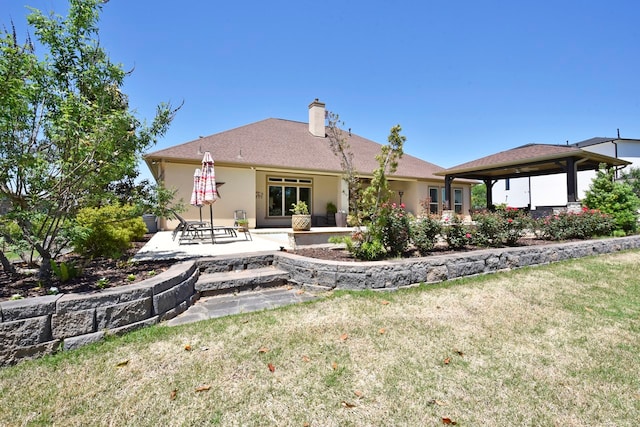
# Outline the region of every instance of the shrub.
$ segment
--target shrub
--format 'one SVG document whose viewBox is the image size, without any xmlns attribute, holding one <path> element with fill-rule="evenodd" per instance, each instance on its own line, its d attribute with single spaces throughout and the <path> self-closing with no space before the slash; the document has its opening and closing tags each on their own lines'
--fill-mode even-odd
<svg viewBox="0 0 640 427">
<path fill-rule="evenodd" d="M 385 257 L 387 253 L 381 241 L 376 239 L 370 240 L 365 240 L 369 238 L 368 231 L 355 231 L 351 237 L 344 237 L 340 240 L 345 243 L 347 250 L 356 258 L 361 260 L 370 261 L 379 260 Z"/>
<path fill-rule="evenodd" d="M 583 239 L 587 239 L 596 236 L 610 235 L 616 226 L 613 217 L 594 209 L 589 209 L 585 207 L 578 213 L 572 213 L 564 212 L 554 215 L 541 218 L 537 221 L 537 232 L 543 239 L 552 240 Z"/>
<path fill-rule="evenodd" d="M 75 223 L 70 232 L 72 244 L 76 252 L 85 254 L 91 257 L 103 256 L 113 258 L 119 258 L 125 250 L 130 247 L 131 242 L 142 237 L 147 232 L 146 227 L 141 217 L 136 215 L 135 206 L 114 204 L 96 208 L 84 208 L 79 211 L 75 219 Z"/>
<path fill-rule="evenodd" d="M 387 253 L 392 256 L 400 256 L 407 250 L 410 240 L 410 220 L 405 208 L 404 204 L 398 205 L 394 203 L 390 205 L 384 205 L 377 216 L 375 221 L 372 227 L 372 231 L 379 230 L 379 236 L 374 236 L 374 240 L 380 240 Z"/>
<path fill-rule="evenodd" d="M 523 211 L 517 208 L 506 207 L 502 207 L 493 212 L 489 212 L 485 211 L 476 213 L 472 216 L 476 225 L 476 231 L 474 237 L 474 243 L 481 246 L 490 246 L 515 245 L 524 234 L 525 230 L 530 224 L 530 219 Z"/>
<path fill-rule="evenodd" d="M 442 230 L 442 225 L 438 219 L 430 215 L 419 218 L 411 222 L 410 227 L 411 241 L 421 255 L 424 255 L 433 249 Z"/>
<path fill-rule="evenodd" d="M 589 189 L 585 194 L 584 205 L 591 209 L 597 209 L 612 216 L 615 223 L 615 228 L 622 230 L 628 233 L 636 231 L 638 223 L 638 210 L 640 207 L 640 199 L 635 194 L 632 187 L 628 184 L 615 181 L 615 173 L 612 168 L 607 170 L 602 164 L 591 184 Z"/>
<path fill-rule="evenodd" d="M 471 229 L 463 224 L 459 217 L 455 216 L 450 220 L 447 218 L 442 229 L 443 234 L 450 248 L 456 250 L 460 249 L 473 242 L 473 234 Z"/>
</svg>

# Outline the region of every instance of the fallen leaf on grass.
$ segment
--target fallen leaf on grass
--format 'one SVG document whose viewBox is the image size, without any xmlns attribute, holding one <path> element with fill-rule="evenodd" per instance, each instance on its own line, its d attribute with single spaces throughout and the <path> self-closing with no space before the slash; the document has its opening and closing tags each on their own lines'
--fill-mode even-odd
<svg viewBox="0 0 640 427">
<path fill-rule="evenodd" d="M 386 333 L 386 329 L 384 328 L 382 328 L 378 330 L 379 334 L 384 334 Z"/>
<path fill-rule="evenodd" d="M 336 370 L 338 366 L 337 364 L 338 363 L 334 361 L 332 364 L 332 369 L 335 370 Z"/>
<path fill-rule="evenodd" d="M 271 363 L 268 364 L 268 369 L 272 372 L 274 372 L 276 368 L 274 367 L 276 366 Z"/>
<path fill-rule="evenodd" d="M 207 391 L 211 389 L 211 385 L 200 385 L 202 386 L 198 386 L 195 390 L 195 392 L 200 392 Z"/>
<path fill-rule="evenodd" d="M 187 351 L 191 351 L 192 349 L 191 345 L 188 344 L 184 346 L 184 349 Z"/>
<path fill-rule="evenodd" d="M 308 356 L 304 355 L 303 354 L 302 359 L 305 362 L 310 362 L 310 358 Z"/>
<path fill-rule="evenodd" d="M 354 393 L 358 398 L 362 398 L 364 394 L 363 392 L 359 390 L 355 390 Z"/>
<path fill-rule="evenodd" d="M 307 422 L 306 421 L 303 425 L 303 427 L 310 427 L 310 424 Z"/>
<path fill-rule="evenodd" d="M 264 347 L 261 347 L 258 351 L 258 353 L 265 353 L 269 352 L 269 348 L 262 346 Z"/>
<path fill-rule="evenodd" d="M 449 418 L 447 417 L 443 417 L 442 419 L 442 423 L 448 425 L 457 425 L 457 422 L 453 421 Z"/>
<path fill-rule="evenodd" d="M 175 390 L 172 390 L 170 396 L 170 400 L 175 400 L 177 396 L 177 389 L 173 389 Z"/>
<path fill-rule="evenodd" d="M 382 306 L 383 305 L 387 305 L 391 303 L 390 302 L 386 300 L 385 300 L 381 301 Z"/>
<path fill-rule="evenodd" d="M 446 365 L 448 365 L 450 362 L 450 357 L 448 357 L 444 359 L 443 363 Z"/>
<path fill-rule="evenodd" d="M 446 406 L 447 404 L 446 402 L 435 399 L 433 399 L 428 403 L 434 404 L 440 406 Z"/>
<path fill-rule="evenodd" d="M 129 362 L 129 359 L 125 360 L 123 360 L 117 363 L 116 366 L 118 367 L 122 367 L 126 366 Z"/>
<path fill-rule="evenodd" d="M 340 336 L 341 341 L 346 341 L 348 338 L 348 334 L 345 333 Z"/>
<path fill-rule="evenodd" d="M 593 312 L 593 309 L 589 308 L 590 307 L 585 307 L 585 310 L 589 312 Z"/>
<path fill-rule="evenodd" d="M 356 405 L 352 403 L 346 401 L 342 401 L 341 403 L 343 407 L 348 408 L 354 408 Z"/>
<path fill-rule="evenodd" d="M 464 355 L 464 353 L 462 351 L 458 350 L 454 350 L 459 356 L 463 357 Z"/>
</svg>

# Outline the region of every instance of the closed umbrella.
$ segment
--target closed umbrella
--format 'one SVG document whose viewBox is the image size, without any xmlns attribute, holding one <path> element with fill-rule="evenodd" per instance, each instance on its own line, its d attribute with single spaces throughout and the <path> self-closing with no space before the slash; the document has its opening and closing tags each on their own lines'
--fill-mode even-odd
<svg viewBox="0 0 640 427">
<path fill-rule="evenodd" d="M 197 168 L 194 173 L 194 182 L 193 189 L 191 197 L 190 204 L 199 208 L 200 210 L 200 220 L 202 223 L 202 211 L 201 213 L 202 202 L 199 198 L 198 195 L 199 184 L 201 176 L 201 169 Z"/>
<path fill-rule="evenodd" d="M 204 155 L 202 162 L 201 174 L 199 182 L 196 200 L 198 202 L 202 205 L 209 205 L 210 213 L 212 242 L 215 243 L 213 223 L 213 213 L 212 206 L 218 198 L 215 177 L 214 166 L 214 162 L 210 152 L 206 151 Z"/>
</svg>

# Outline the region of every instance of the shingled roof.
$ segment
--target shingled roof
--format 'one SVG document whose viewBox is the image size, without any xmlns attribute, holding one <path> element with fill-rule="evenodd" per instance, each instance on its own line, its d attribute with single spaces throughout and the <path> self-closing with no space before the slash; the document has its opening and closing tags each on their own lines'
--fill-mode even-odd
<svg viewBox="0 0 640 427">
<path fill-rule="evenodd" d="M 327 137 L 317 137 L 310 134 L 308 123 L 272 118 L 257 122 L 150 153 L 144 156 L 147 163 L 160 160 L 171 162 L 190 163 L 201 163 L 203 152 L 210 151 L 217 165 L 234 166 L 252 166 L 258 168 L 272 168 L 336 173 L 342 173 L 339 159 L 332 151 Z M 355 169 L 362 175 L 370 175 L 378 166 L 375 156 L 380 153 L 381 144 L 345 131 L 344 134 L 348 139 L 354 158 Z M 434 173 L 444 171 L 444 168 L 409 155 L 405 154 L 400 161 L 394 177 L 443 180 Z"/>
<path fill-rule="evenodd" d="M 564 172 L 562 161 L 572 157 L 576 162 L 577 170 L 595 170 L 601 162 L 614 166 L 627 165 L 631 162 L 583 150 L 573 145 L 528 144 L 516 148 L 504 151 L 453 167 L 437 173 L 441 176 L 447 175 L 465 178 L 478 179 L 484 179 L 488 178 L 499 179 L 514 177 L 530 176 L 560 173 Z"/>
</svg>

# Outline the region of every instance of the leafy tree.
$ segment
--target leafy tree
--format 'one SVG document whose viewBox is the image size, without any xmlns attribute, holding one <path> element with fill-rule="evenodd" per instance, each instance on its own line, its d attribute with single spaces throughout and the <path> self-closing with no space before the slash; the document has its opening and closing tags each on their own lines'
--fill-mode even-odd
<svg viewBox="0 0 640 427">
<path fill-rule="evenodd" d="M 369 186 L 362 191 L 360 202 L 361 209 L 364 214 L 372 218 L 376 215 L 382 204 L 387 203 L 390 198 L 392 193 L 386 176 L 393 173 L 397 170 L 398 162 L 403 155 L 403 145 L 406 140 L 405 136 L 399 135 L 402 129 L 400 125 L 396 125 L 391 129 L 387 145 L 382 146 L 381 153 L 376 156 L 379 166 L 373 173 L 373 177 Z"/>
<path fill-rule="evenodd" d="M 614 169 L 607 169 L 605 164 L 601 164 L 597 173 L 585 195 L 583 202 L 585 206 L 591 209 L 597 209 L 606 214 L 610 214 L 613 218 L 617 228 L 628 233 L 633 232 L 637 229 L 638 217 L 638 210 L 640 207 L 640 199 L 634 193 L 632 187 L 623 182 L 615 181 Z"/>
<path fill-rule="evenodd" d="M 631 186 L 634 193 L 640 198 L 640 168 L 631 168 L 628 172 L 624 172 L 621 176 L 622 181 Z"/>
<path fill-rule="evenodd" d="M 403 154 L 403 145 L 406 140 L 405 136 L 400 135 L 401 129 L 400 125 L 396 125 L 391 129 L 387 145 L 382 146 L 380 154 L 376 156 L 379 166 L 373 173 L 373 177 L 369 186 L 360 192 L 359 204 L 361 212 L 367 220 L 367 231 L 357 232 L 356 244 L 347 245 L 348 249 L 358 258 L 370 260 L 378 259 L 388 254 L 399 255 L 405 249 L 409 239 L 410 228 L 408 219 L 403 205 L 399 207 L 388 203 L 392 193 L 386 176 L 393 173 L 397 170 L 398 162 Z"/>
<path fill-rule="evenodd" d="M 149 124 L 139 121 L 129 109 L 127 96 L 120 91 L 127 74 L 120 64 L 113 64 L 99 44 L 97 24 L 104 0 L 70 0 L 68 17 L 48 16 L 33 8 L 28 21 L 43 52 L 38 56 L 29 37 L 24 43 L 19 43 L 15 31 L 0 31 L 0 169 L 0 196 L 12 203 L 7 218 L 14 221 L 20 228 L 20 238 L 40 255 L 40 278 L 45 281 L 50 278 L 50 262 L 65 243 L 61 231 L 79 208 L 96 204 L 108 198 L 109 184 L 134 173 L 140 155 L 165 133 L 176 110 L 165 104 L 158 105 L 154 120 Z M 4 238 L 9 237 L 3 228 L 0 232 Z"/>
<path fill-rule="evenodd" d="M 473 209 L 478 209 L 487 208 L 486 188 L 486 184 L 482 183 L 483 184 L 478 184 L 473 186 L 471 192 L 471 203 Z"/>
</svg>

